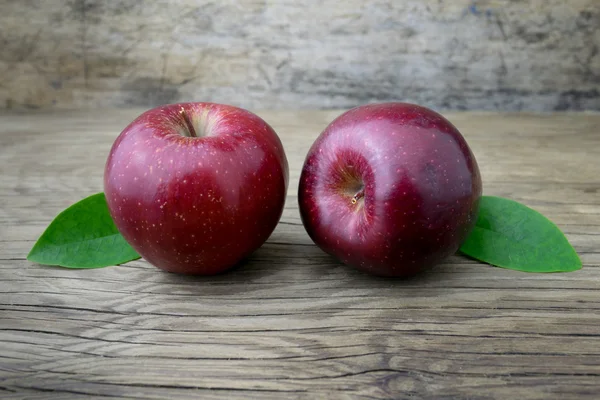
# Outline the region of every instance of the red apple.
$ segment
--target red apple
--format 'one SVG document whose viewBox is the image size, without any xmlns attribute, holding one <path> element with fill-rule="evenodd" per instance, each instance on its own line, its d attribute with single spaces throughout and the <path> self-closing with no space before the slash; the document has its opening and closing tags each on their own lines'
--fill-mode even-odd
<svg viewBox="0 0 600 400">
<path fill-rule="evenodd" d="M 401 277 L 412 275 L 441 261 L 456 251 L 475 224 L 482 187 L 480 174 L 474 157 L 462 135 L 448 120 L 430 109 L 406 103 L 385 103 L 357 107 L 339 116 L 319 136 L 307 155 L 300 179 L 299 192 L 299 206 L 303 223 L 310 237 L 322 249 L 345 263 L 375 275 Z"/>
<path fill-rule="evenodd" d="M 282 214 L 288 182 L 288 163 L 280 140 L 272 128 L 259 117 L 245 110 L 231 106 L 209 103 L 183 103 L 163 106 L 147 111 L 127 126 L 114 143 L 105 166 L 104 185 L 106 198 L 111 215 L 120 232 L 131 246 L 151 264 L 170 272 L 205 275 L 215 274 L 232 267 L 263 244 L 273 231 Z"/>
</svg>

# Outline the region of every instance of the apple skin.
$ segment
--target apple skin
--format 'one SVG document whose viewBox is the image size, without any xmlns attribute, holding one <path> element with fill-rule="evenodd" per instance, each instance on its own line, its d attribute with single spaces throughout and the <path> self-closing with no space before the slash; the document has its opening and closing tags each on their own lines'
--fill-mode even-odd
<svg viewBox="0 0 600 400">
<path fill-rule="evenodd" d="M 288 164 L 281 141 L 273 129 L 254 113 L 232 106 L 210 103 L 181 103 L 162 106 L 145 112 L 124 129 L 113 145 L 105 165 L 104 188 L 110 213 L 117 227 L 126 240 L 142 257 L 155 266 L 170 272 L 185 274 L 213 275 L 231 268 L 263 244 L 277 225 L 283 210 L 289 177 Z"/>
<path fill-rule="evenodd" d="M 336 118 L 321 134 L 313 144 L 305 160 L 300 179 L 298 196 L 301 219 L 308 234 L 321 249 L 347 264 L 371 274 L 390 277 L 408 277 L 434 265 L 456 252 L 475 224 L 482 190 L 481 176 L 475 159 L 461 133 L 441 115 L 427 108 L 407 103 L 381 103 L 361 106 L 350 110 Z"/>
</svg>

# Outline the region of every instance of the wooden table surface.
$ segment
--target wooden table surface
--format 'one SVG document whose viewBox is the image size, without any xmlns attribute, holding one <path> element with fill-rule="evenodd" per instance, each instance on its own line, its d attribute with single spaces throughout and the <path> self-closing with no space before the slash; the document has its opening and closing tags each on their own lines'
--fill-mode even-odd
<svg viewBox="0 0 600 400">
<path fill-rule="evenodd" d="M 103 398 L 160 399 L 214 398 L 309 399 L 397 398 L 498 399 L 600 398 L 600 114 L 547 115 L 459 113 L 446 115 L 463 133 L 479 161 L 486 194 L 509 197 L 539 210 L 561 227 L 585 263 L 581 271 L 563 274 L 530 274 L 490 267 L 457 255 L 430 272 L 410 280 L 388 280 L 371 277 L 342 266 L 313 245 L 300 223 L 295 193 L 304 156 L 313 140 L 339 111 L 259 112 L 280 134 L 290 162 L 291 178 L 284 216 L 272 237 L 242 267 L 219 277 L 195 278 L 167 274 L 140 260 L 125 265 L 94 270 L 72 270 L 37 265 L 24 259 L 34 242 L 60 210 L 90 194 L 101 191 L 104 162 L 115 136 L 142 110 L 97 111 L 93 112 L 44 112 L 0 115 L 0 399 L 74 399 Z"/>
</svg>

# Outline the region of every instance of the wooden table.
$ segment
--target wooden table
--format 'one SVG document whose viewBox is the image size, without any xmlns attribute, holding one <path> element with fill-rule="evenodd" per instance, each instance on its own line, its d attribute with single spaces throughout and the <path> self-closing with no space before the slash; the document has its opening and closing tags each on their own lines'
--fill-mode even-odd
<svg viewBox="0 0 600 400">
<path fill-rule="evenodd" d="M 101 191 L 104 161 L 115 137 L 141 110 L 89 112 L 41 112 L 0 115 L 0 399 L 86 399 L 90 398 L 181 399 L 193 398 L 260 399 L 440 398 L 499 399 L 600 398 L 600 114 L 545 115 L 460 113 L 446 115 L 461 129 L 476 155 L 484 178 L 484 194 L 510 197 L 541 211 L 561 227 L 584 261 L 583 270 L 565 274 L 528 274 L 491 267 L 456 255 L 432 271 L 409 281 L 394 281 L 367 276 L 340 265 L 312 244 L 300 222 L 295 193 L 303 158 L 315 137 L 340 112 L 258 112 L 277 129 L 287 150 L 292 173 L 284 218 L 266 244 L 242 267 L 218 278 L 192 278 L 163 273 L 141 260 L 121 266 L 94 270 L 70 270 L 33 264 L 24 258 L 37 238 L 58 212 L 89 194 Z"/>
</svg>

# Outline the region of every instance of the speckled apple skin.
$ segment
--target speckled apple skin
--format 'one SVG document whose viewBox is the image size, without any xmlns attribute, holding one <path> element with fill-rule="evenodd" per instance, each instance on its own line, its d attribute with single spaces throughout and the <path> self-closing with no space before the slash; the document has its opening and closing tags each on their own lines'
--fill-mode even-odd
<svg viewBox="0 0 600 400">
<path fill-rule="evenodd" d="M 298 195 L 302 221 L 310 237 L 321 248 L 346 264 L 375 275 L 394 277 L 408 277 L 436 264 L 456 252 L 475 224 L 482 190 L 482 183 L 477 163 L 463 136 L 448 120 L 430 109 L 406 103 L 385 103 L 357 107 L 339 116 L 319 136 L 307 155 L 301 175 Z M 364 192 L 355 204 L 352 200 L 354 194 L 362 188 Z"/>
<path fill-rule="evenodd" d="M 150 263 L 166 271 L 185 274 L 210 275 L 219 273 L 231 268 L 263 244 L 273 231 L 282 214 L 288 183 L 288 163 L 280 140 L 272 128 L 258 116 L 240 108 L 212 103 L 179 103 L 160 107 L 147 111 L 130 124 L 114 142 L 105 166 L 104 188 L 110 213 L 120 232 L 134 249 Z M 185 137 L 186 127 L 182 117 L 183 111 L 200 132 L 206 130 L 209 134 L 204 137 Z"/>
</svg>

